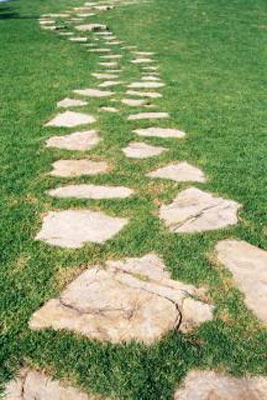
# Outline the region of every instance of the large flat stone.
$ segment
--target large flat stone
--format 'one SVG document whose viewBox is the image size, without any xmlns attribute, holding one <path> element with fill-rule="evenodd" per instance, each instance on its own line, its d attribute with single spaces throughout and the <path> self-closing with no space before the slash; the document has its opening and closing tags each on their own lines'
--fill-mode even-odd
<svg viewBox="0 0 267 400">
<path fill-rule="evenodd" d="M 107 30 L 107 26 L 102 24 L 91 24 L 93 23 L 89 24 L 77 25 L 75 28 L 76 30 L 84 32 L 90 32 L 105 31 Z"/>
<path fill-rule="evenodd" d="M 75 185 L 71 185 L 60 187 L 56 189 L 51 190 L 48 192 L 50 196 L 61 198 L 69 198 L 90 199 L 114 199 L 119 198 L 123 199 L 131 196 L 134 192 L 133 190 L 126 187 L 112 186 L 102 186 L 90 184 L 79 184 Z"/>
<path fill-rule="evenodd" d="M 115 79 L 119 78 L 119 75 L 114 74 L 110 73 L 92 73 L 92 77 L 93 76 L 96 78 L 101 80 L 102 79 L 106 79 L 110 80 L 111 79 Z"/>
<path fill-rule="evenodd" d="M 165 112 L 144 112 L 142 113 L 134 114 L 129 116 L 127 119 L 128 120 L 135 120 L 152 119 L 164 119 L 169 117 L 169 114 Z"/>
<path fill-rule="evenodd" d="M 80 95 L 90 97 L 108 97 L 113 95 L 113 92 L 109 91 L 107 91 L 96 89 L 80 89 L 78 90 L 74 90 L 74 92 Z"/>
<path fill-rule="evenodd" d="M 126 105 L 130 106 L 135 107 L 141 106 L 146 104 L 146 100 L 140 99 L 130 99 L 124 98 L 126 99 L 122 99 L 121 102 Z"/>
<path fill-rule="evenodd" d="M 147 92 L 131 90 L 127 90 L 126 94 L 139 97 L 148 98 L 160 98 L 163 96 L 159 93 L 155 92 Z"/>
<path fill-rule="evenodd" d="M 160 217 L 171 231 L 177 233 L 193 233 L 214 230 L 234 225 L 238 222 L 237 216 L 237 212 L 240 207 L 240 205 L 234 201 L 226 200 L 222 198 L 216 197 L 209 193 L 204 192 L 196 188 L 192 187 L 179 193 L 171 204 L 161 206 L 160 211 Z"/>
<path fill-rule="evenodd" d="M 232 273 L 234 282 L 237 287 L 245 295 L 245 302 L 247 306 L 262 322 L 267 323 L 267 251 L 262 250 L 244 241 L 232 240 L 224 240 L 217 243 L 216 250 L 218 260 Z"/>
<path fill-rule="evenodd" d="M 92 116 L 87 114 L 70 111 L 66 111 L 63 113 L 59 114 L 45 125 L 45 126 L 50 127 L 73 127 L 81 125 L 90 124 L 95 122 L 97 120 Z"/>
<path fill-rule="evenodd" d="M 114 61 L 109 61 L 111 62 L 106 61 L 108 62 L 99 62 L 99 65 L 106 67 L 108 67 L 113 68 L 111 67 L 116 67 L 118 66 L 118 62 Z"/>
<path fill-rule="evenodd" d="M 107 48 L 94 48 L 96 49 L 91 49 L 87 50 L 88 52 L 95 53 L 102 53 L 111 52 L 111 49 Z"/>
<path fill-rule="evenodd" d="M 98 85 L 98 86 L 102 88 L 111 87 L 121 85 L 124 83 L 121 81 L 113 81 L 107 80 L 109 81 L 104 81 L 104 82 Z"/>
<path fill-rule="evenodd" d="M 135 59 L 131 61 L 134 64 L 144 64 L 151 63 L 155 62 L 155 60 L 148 58 L 137 58 L 139 59 Z"/>
<path fill-rule="evenodd" d="M 50 173 L 51 176 L 64 177 L 76 177 L 84 175 L 88 175 L 93 176 L 102 173 L 108 172 L 108 167 L 107 163 L 103 161 L 99 162 L 86 159 L 82 159 L 78 160 L 59 160 L 53 163 L 53 169 Z"/>
<path fill-rule="evenodd" d="M 205 371 L 192 370 L 188 374 L 181 388 L 176 391 L 174 396 L 174 400 L 267 400 L 267 376 L 261 377 L 236 378 L 211 371 Z"/>
<path fill-rule="evenodd" d="M 86 101 L 74 99 L 66 98 L 57 103 L 57 107 L 61 107 L 66 108 L 71 107 L 84 106 L 88 104 Z"/>
<path fill-rule="evenodd" d="M 148 88 L 149 89 L 160 88 L 164 86 L 165 86 L 165 84 L 161 82 L 145 81 L 143 82 L 134 82 L 128 85 L 127 87 L 130 89 L 144 89 Z"/>
<path fill-rule="evenodd" d="M 56 136 L 49 138 L 46 142 L 47 147 L 52 147 L 70 150 L 74 150 L 83 151 L 89 150 L 95 146 L 99 143 L 100 139 L 96 131 L 84 131 L 82 132 L 76 132 L 69 135 L 63 136 Z"/>
<path fill-rule="evenodd" d="M 134 130 L 135 133 L 140 136 L 149 137 L 172 138 L 177 138 L 179 139 L 185 137 L 185 133 L 176 129 L 167 128 L 163 128 L 151 127 L 152 128 L 140 129 Z"/>
<path fill-rule="evenodd" d="M 155 254 L 151 253 L 139 258 L 131 258 L 121 261 L 108 261 L 103 269 L 98 266 L 91 266 L 70 284 L 59 297 L 48 301 L 41 309 L 34 313 L 30 321 L 30 328 L 36 330 L 51 328 L 56 330 L 65 329 L 81 334 L 89 338 L 116 343 L 125 342 L 136 340 L 149 344 L 158 339 L 168 331 L 178 329 L 190 330 L 202 323 L 211 320 L 213 307 L 202 302 L 199 298 L 204 295 L 204 291 L 171 279 L 161 259 Z M 188 298 L 194 305 L 193 311 L 188 312 L 184 306 Z"/>
<path fill-rule="evenodd" d="M 41 230 L 34 239 L 43 241 L 51 245 L 66 248 L 76 249 L 81 247 L 88 242 L 101 244 L 110 239 L 120 231 L 128 222 L 128 220 L 124 218 L 112 217 L 101 212 L 97 212 L 88 210 L 66 210 L 62 211 L 49 212 L 43 219 L 43 222 Z"/>
<path fill-rule="evenodd" d="M 128 157 L 130 158 L 143 159 L 159 155 L 166 151 L 167 149 L 163 147 L 149 145 L 145 143 L 139 142 L 131 142 L 127 147 L 123 149 L 124 154 Z"/>
<path fill-rule="evenodd" d="M 191 165 L 186 162 L 181 162 L 174 164 L 170 164 L 167 166 L 158 169 L 147 174 L 146 176 L 153 178 L 157 178 L 168 179 L 178 182 L 194 181 L 197 182 L 205 182 L 206 180 L 203 172 L 199 169 Z"/>
<path fill-rule="evenodd" d="M 122 55 L 114 54 L 110 54 L 112 55 L 105 55 L 100 57 L 103 59 L 108 59 L 106 60 L 112 59 L 110 60 L 114 59 L 118 59 L 122 58 Z M 109 50 L 111 51 L 110 48 Z"/>
<path fill-rule="evenodd" d="M 87 40 L 87 37 L 78 37 L 72 36 L 74 37 L 69 37 L 71 38 L 67 39 L 73 42 L 80 42 L 82 43 L 87 42 L 88 38 Z"/>
</svg>

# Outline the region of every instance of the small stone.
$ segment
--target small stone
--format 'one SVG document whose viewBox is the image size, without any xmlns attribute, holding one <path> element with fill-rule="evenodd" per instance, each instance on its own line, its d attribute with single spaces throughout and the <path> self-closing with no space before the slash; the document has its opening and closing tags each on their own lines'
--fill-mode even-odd
<svg viewBox="0 0 267 400">
<path fill-rule="evenodd" d="M 130 158 L 143 159 L 151 157 L 160 155 L 161 154 L 168 149 L 165 149 L 167 148 L 156 146 L 152 146 L 145 143 L 133 142 L 131 142 L 127 147 L 123 149 L 124 154 L 128 157 Z"/>
<path fill-rule="evenodd" d="M 81 14 L 77 14 L 77 16 L 82 18 L 86 18 L 90 17 L 95 16 L 95 13 L 79 13 Z"/>
<path fill-rule="evenodd" d="M 68 40 L 75 42 L 87 42 L 88 39 L 85 37 L 70 37 Z"/>
<path fill-rule="evenodd" d="M 55 21 L 53 20 L 39 20 L 40 25 L 54 25 L 55 23 Z"/>
<path fill-rule="evenodd" d="M 177 138 L 179 139 L 185 137 L 185 133 L 181 131 L 174 129 L 166 128 L 162 128 L 150 127 L 152 128 L 140 129 L 134 130 L 135 133 L 140 136 L 149 137 L 171 138 Z"/>
<path fill-rule="evenodd" d="M 119 45 L 123 43 L 122 41 L 110 41 L 109 44 L 112 45 Z"/>
<path fill-rule="evenodd" d="M 53 169 L 50 173 L 51 176 L 64 177 L 76 177 L 84 175 L 88 175 L 92 176 L 108 172 L 108 166 L 106 162 L 102 161 L 101 162 L 93 161 L 87 159 L 73 160 L 59 160 L 53 163 Z"/>
<path fill-rule="evenodd" d="M 107 30 L 107 26 L 106 25 L 98 24 L 87 24 L 83 25 L 79 25 L 75 27 L 78 31 L 87 32 L 87 31 L 90 32 L 105 31 Z"/>
<path fill-rule="evenodd" d="M 158 67 L 156 66 L 143 66 L 142 69 L 146 71 L 157 71 L 158 69 Z"/>
<path fill-rule="evenodd" d="M 204 192 L 196 188 L 192 187 L 178 193 L 172 204 L 160 206 L 160 217 L 171 231 L 177 233 L 190 233 L 203 232 L 223 228 L 234 225 L 238 222 L 237 216 L 237 212 L 240 207 L 240 205 L 234 201 L 226 200 L 222 198 L 216 197 L 209 193 Z"/>
<path fill-rule="evenodd" d="M 92 73 L 91 75 L 98 79 L 116 79 L 120 76 L 110 73 Z"/>
<path fill-rule="evenodd" d="M 61 187 L 51 190 L 48 192 L 50 196 L 61 198 L 68 198 L 89 199 L 107 199 L 120 198 L 124 199 L 132 195 L 134 191 L 125 187 L 108 186 L 104 186 L 85 184 L 78 185 L 72 185 Z"/>
<path fill-rule="evenodd" d="M 97 89 L 81 89 L 79 90 L 74 90 L 74 93 L 85 96 L 90 97 L 108 97 L 113 95 L 113 92 L 109 91 L 105 91 Z"/>
<path fill-rule="evenodd" d="M 86 101 L 79 100 L 75 99 L 65 98 L 57 103 L 57 107 L 61 107 L 66 108 L 71 107 L 84 106 L 88 104 Z"/>
<path fill-rule="evenodd" d="M 126 94 L 139 97 L 148 98 L 160 98 L 163 96 L 159 93 L 155 92 L 143 92 L 131 90 L 128 90 L 126 93 Z"/>
<path fill-rule="evenodd" d="M 119 85 L 121 85 L 124 83 L 120 81 L 106 81 L 98 85 L 100 87 L 111 87 Z"/>
<path fill-rule="evenodd" d="M 122 58 L 122 55 L 117 55 L 111 54 L 113 55 L 106 55 L 100 57 L 103 59 L 118 59 Z M 110 48 L 109 50 L 111 51 Z"/>
<path fill-rule="evenodd" d="M 147 103 L 146 102 L 145 100 L 137 99 L 122 99 L 121 102 L 126 105 L 135 107 L 137 106 L 141 106 Z"/>
<path fill-rule="evenodd" d="M 113 35 L 113 33 L 109 31 L 101 31 L 97 32 L 94 32 L 95 35 L 102 36 L 106 36 Z"/>
<path fill-rule="evenodd" d="M 104 48 L 98 48 L 94 49 L 91 49 L 87 50 L 88 52 L 95 53 L 104 53 L 112 51 L 110 50 L 112 49 Z"/>
<path fill-rule="evenodd" d="M 47 147 L 51 147 L 69 150 L 85 151 L 91 149 L 98 144 L 100 140 L 97 131 L 84 131 L 82 132 L 76 132 L 69 135 L 63 136 L 56 136 L 49 138 L 46 142 Z"/>
<path fill-rule="evenodd" d="M 66 210 L 62 211 L 49 212 L 43 219 L 43 222 L 41 230 L 36 236 L 35 240 L 40 240 L 54 246 L 58 246 L 64 248 L 76 249 L 81 248 L 88 242 L 101 244 L 115 236 L 128 222 L 128 220 L 124 218 L 112 217 L 100 212 L 85 210 Z"/>
<path fill-rule="evenodd" d="M 102 107 L 101 106 L 100 111 L 104 112 L 113 113 L 118 113 L 119 111 L 117 108 L 113 107 Z"/>
<path fill-rule="evenodd" d="M 74 112 L 70 111 L 66 111 L 66 112 L 58 114 L 58 115 L 46 124 L 45 125 L 45 126 L 50 127 L 73 127 L 85 124 L 91 124 L 95 122 L 96 120 L 93 116 L 81 113 Z"/>
<path fill-rule="evenodd" d="M 169 117 L 169 114 L 164 112 L 149 112 L 147 113 L 140 113 L 131 115 L 126 119 L 129 120 L 135 120 L 152 119 L 164 119 Z"/>
<path fill-rule="evenodd" d="M 118 64 L 118 62 L 100 62 L 99 65 L 106 67 L 116 67 Z"/>
<path fill-rule="evenodd" d="M 131 61 L 133 64 L 139 64 L 148 63 L 152 63 L 156 61 L 148 58 L 139 58 Z"/>
<path fill-rule="evenodd" d="M 71 32 L 58 32 L 58 35 L 63 36 L 72 36 L 75 34 Z"/>
<path fill-rule="evenodd" d="M 153 82 L 147 81 L 149 82 L 134 82 L 127 86 L 128 88 L 133 89 L 141 89 L 146 88 L 150 89 L 159 88 L 165 86 L 165 84 L 160 82 Z"/>
<path fill-rule="evenodd" d="M 144 51 L 134 51 L 134 55 L 135 54 L 139 56 L 148 56 L 156 54 L 154 52 Z"/>
<path fill-rule="evenodd" d="M 160 81 L 160 78 L 156 76 L 148 75 L 146 75 L 142 77 L 141 80 L 144 81 L 153 81 L 157 82 L 155 81 Z"/>
<path fill-rule="evenodd" d="M 183 182 L 190 181 L 201 182 L 201 183 L 206 181 L 204 174 L 201 170 L 191 165 L 186 162 L 179 162 L 181 163 L 171 164 L 162 168 L 160 168 L 145 175 L 152 178 L 156 178 L 169 179 L 178 182 Z"/>
<path fill-rule="evenodd" d="M 108 11 L 113 9 L 116 7 L 113 5 L 94 5 L 93 8 L 100 11 Z"/>
<path fill-rule="evenodd" d="M 221 263 L 232 273 L 234 282 L 245 297 L 245 302 L 248 308 L 256 315 L 258 319 L 265 323 L 267 322 L 267 251 L 258 248 L 244 241 L 232 240 L 222 240 L 216 246 L 216 252 L 218 260 Z"/>
</svg>

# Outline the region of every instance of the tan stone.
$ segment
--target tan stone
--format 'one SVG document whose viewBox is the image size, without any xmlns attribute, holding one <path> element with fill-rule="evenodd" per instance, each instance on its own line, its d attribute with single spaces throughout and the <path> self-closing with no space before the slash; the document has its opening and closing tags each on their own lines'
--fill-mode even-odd
<svg viewBox="0 0 267 400">
<path fill-rule="evenodd" d="M 74 37 L 70 37 L 68 40 L 75 42 L 79 42 L 84 43 L 82 42 L 87 42 L 88 38 L 87 40 L 87 37 L 78 37 L 72 36 Z"/>
<path fill-rule="evenodd" d="M 218 243 L 216 247 L 216 252 L 218 260 L 232 273 L 234 283 L 244 295 L 246 305 L 262 322 L 267 323 L 267 251 L 258 248 L 244 241 L 232 240 L 223 240 Z"/>
<path fill-rule="evenodd" d="M 122 55 L 110 54 L 112 55 L 105 55 L 100 57 L 103 59 L 108 59 L 106 60 L 113 59 L 118 59 L 122 58 Z M 109 50 L 111 51 L 110 48 Z"/>
<path fill-rule="evenodd" d="M 131 142 L 127 147 L 123 149 L 124 154 L 128 157 L 130 158 L 143 159 L 159 155 L 166 151 L 167 149 L 163 147 L 149 145 L 145 143 L 135 142 Z"/>
<path fill-rule="evenodd" d="M 141 106 L 147 103 L 145 102 L 147 101 L 140 99 L 130 99 L 124 98 L 126 99 L 122 99 L 121 102 L 126 105 L 135 107 L 137 106 Z"/>
<path fill-rule="evenodd" d="M 152 119 L 164 119 L 169 117 L 169 114 L 165 112 L 143 112 L 145 113 L 140 113 L 131 115 L 126 119 L 129 120 L 135 120 Z"/>
<path fill-rule="evenodd" d="M 98 24 L 91 24 L 93 23 L 89 24 L 79 25 L 74 28 L 78 30 L 79 31 L 86 32 L 90 32 L 103 31 L 107 30 L 107 26 L 106 25 Z"/>
<path fill-rule="evenodd" d="M 103 88 L 116 86 L 121 85 L 124 83 L 120 81 L 106 81 L 102 83 L 97 86 L 102 87 L 103 87 Z"/>
<path fill-rule="evenodd" d="M 206 180 L 203 172 L 199 169 L 191 165 L 186 162 L 181 162 L 174 164 L 170 164 L 167 166 L 158 169 L 147 174 L 146 176 L 153 178 L 157 178 L 168 179 L 178 182 L 194 181 L 197 182 L 205 182 Z"/>
<path fill-rule="evenodd" d="M 159 93 L 155 92 L 146 92 L 131 90 L 127 90 L 126 94 L 139 97 L 150 98 L 160 98 L 163 96 Z"/>
<path fill-rule="evenodd" d="M 49 138 L 46 142 L 47 147 L 52 147 L 70 150 L 74 150 L 83 151 L 89 150 L 99 143 L 100 140 L 97 131 L 84 131 L 82 132 L 76 132 L 69 135 L 63 136 L 56 136 Z"/>
<path fill-rule="evenodd" d="M 113 92 L 109 91 L 107 91 L 96 89 L 82 89 L 78 90 L 74 90 L 74 92 L 80 95 L 86 96 L 89 97 L 108 97 L 113 95 Z"/>
<path fill-rule="evenodd" d="M 106 67 L 117 67 L 118 63 L 119 62 L 113 61 L 111 62 L 99 62 L 99 65 Z"/>
<path fill-rule="evenodd" d="M 117 108 L 113 107 L 102 107 L 101 106 L 100 111 L 104 112 L 113 113 L 118 113 L 119 111 Z"/>
<path fill-rule="evenodd" d="M 144 81 L 150 81 L 159 82 L 160 80 L 160 78 L 156 76 L 152 75 L 146 75 L 142 77 L 141 80 Z"/>
<path fill-rule="evenodd" d="M 161 82 L 153 82 L 149 81 L 145 82 L 146 81 L 142 82 L 134 82 L 127 86 L 128 88 L 133 89 L 144 89 L 148 88 L 149 89 L 160 88 L 164 86 L 165 86 L 165 84 Z"/>
<path fill-rule="evenodd" d="M 75 99 L 65 98 L 57 103 L 57 107 L 61 107 L 66 108 L 71 107 L 84 106 L 88 104 L 86 101 L 79 100 Z"/>
<path fill-rule="evenodd" d="M 106 79 L 110 80 L 111 79 L 115 79 L 119 78 L 119 75 L 114 74 L 110 73 L 92 73 L 92 77 L 93 76 L 98 79 Z"/>
<path fill-rule="evenodd" d="M 82 159 L 78 160 L 59 160 L 53 163 L 53 169 L 50 173 L 51 176 L 66 177 L 75 177 L 84 175 L 88 175 L 92 176 L 107 172 L 108 171 L 108 167 L 107 163 L 103 161 L 99 162 L 86 159 Z"/>
<path fill-rule="evenodd" d="M 112 50 L 108 48 L 94 48 L 96 49 L 91 49 L 87 50 L 88 52 L 95 53 L 104 53 L 109 52 Z"/>
<path fill-rule="evenodd" d="M 120 198 L 124 199 L 132 195 L 134 192 L 133 190 L 125 187 L 113 186 L 102 186 L 90 184 L 79 184 L 75 185 L 70 185 L 51 190 L 48 192 L 50 196 L 61 198 L 71 198 L 88 199 L 107 199 Z"/>
<path fill-rule="evenodd" d="M 92 116 L 87 114 L 74 112 L 72 111 L 66 111 L 63 113 L 59 114 L 45 125 L 45 126 L 50 127 L 73 127 L 81 125 L 90 124 L 94 123 L 97 120 Z"/>
<path fill-rule="evenodd" d="M 149 137 L 172 138 L 177 138 L 179 139 L 184 137 L 185 133 L 176 129 L 167 128 L 163 128 L 151 127 L 152 128 L 140 129 L 134 130 L 135 133 L 140 136 Z"/>
<path fill-rule="evenodd" d="M 139 56 L 150 56 L 155 54 L 154 52 L 148 51 L 134 51 L 134 55 L 135 54 Z"/>
<path fill-rule="evenodd" d="M 156 61 L 155 60 L 147 58 L 137 58 L 139 59 L 135 59 L 131 61 L 134 64 L 152 63 Z"/>
<path fill-rule="evenodd" d="M 160 211 L 160 217 L 171 231 L 177 233 L 193 233 L 214 230 L 234 225 L 238 222 L 237 216 L 237 212 L 240 207 L 240 205 L 234 201 L 226 200 L 222 198 L 216 197 L 209 193 L 204 192 L 196 188 L 192 187 L 179 193 L 171 204 L 161 206 Z"/>
</svg>

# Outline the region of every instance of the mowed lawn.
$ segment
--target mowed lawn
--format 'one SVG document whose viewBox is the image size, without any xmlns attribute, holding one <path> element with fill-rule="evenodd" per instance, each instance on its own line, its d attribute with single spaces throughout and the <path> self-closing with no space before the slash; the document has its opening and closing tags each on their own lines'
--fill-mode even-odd
<svg viewBox="0 0 267 400">
<path fill-rule="evenodd" d="M 54 377 L 68 380 L 74 385 L 98 394 L 129 400 L 171 399 L 175 388 L 191 368 L 218 369 L 237 376 L 267 373 L 267 332 L 245 306 L 243 296 L 234 287 L 229 273 L 215 261 L 214 248 L 219 239 L 238 238 L 267 250 L 267 2 L 263 0 L 156 0 L 116 9 L 104 15 L 104 19 L 115 34 L 128 45 L 137 45 L 143 51 L 155 51 L 161 77 L 166 84 L 162 99 L 157 100 L 161 110 L 169 112 L 172 118 L 161 126 L 179 128 L 187 133 L 185 140 L 168 142 L 169 151 L 161 157 L 162 164 L 175 160 L 185 160 L 201 168 L 209 178 L 200 188 L 241 203 L 238 225 L 227 229 L 192 235 L 175 235 L 170 233 L 157 216 L 159 206 L 172 200 L 180 189 L 189 185 L 147 179 L 144 174 L 159 163 L 154 158 L 137 163 L 126 159 L 120 151 L 133 137 L 130 124 L 125 121 L 126 107 L 120 117 L 102 116 L 95 125 L 104 140 L 91 154 L 107 161 L 115 168 L 106 176 L 89 178 L 83 177 L 68 182 L 88 182 L 129 186 L 137 191 L 137 196 L 123 200 L 106 201 L 54 199 L 47 195 L 47 190 L 57 186 L 63 181 L 48 176 L 52 162 L 60 158 L 78 157 L 66 151 L 45 149 L 45 140 L 52 133 L 42 126 L 55 114 L 57 101 L 70 95 L 73 89 L 95 85 L 91 73 L 97 69 L 97 57 L 84 51 L 83 47 L 39 28 L 38 17 L 45 13 L 65 11 L 68 6 L 80 5 L 83 1 L 59 0 L 23 0 L 0 6 L 0 141 L 1 145 L 0 308 L 0 383 L 4 384 L 25 364 L 46 371 Z M 102 344 L 74 334 L 50 330 L 34 332 L 27 327 L 30 317 L 44 302 L 58 295 L 73 278 L 88 265 L 103 264 L 106 259 L 143 255 L 153 250 L 163 257 L 172 278 L 208 288 L 208 301 L 215 304 L 214 319 L 187 335 L 171 332 L 160 341 L 149 347 L 136 343 L 121 345 Z M 128 217 L 132 220 L 124 231 L 103 246 L 88 244 L 80 250 L 68 250 L 50 246 L 33 240 L 41 226 L 41 216 L 50 209 L 87 208 L 106 210 L 109 214 Z M 103 101 L 99 100 L 88 105 L 94 115 Z M 167 141 L 152 138 L 151 143 L 165 146 Z M 130 68 L 125 74 L 134 79 L 135 70 Z"/>
</svg>

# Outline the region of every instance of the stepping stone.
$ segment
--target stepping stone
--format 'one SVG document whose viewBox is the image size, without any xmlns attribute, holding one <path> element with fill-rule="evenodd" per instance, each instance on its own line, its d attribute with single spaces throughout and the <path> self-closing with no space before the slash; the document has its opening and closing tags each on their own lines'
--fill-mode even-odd
<svg viewBox="0 0 267 400">
<path fill-rule="evenodd" d="M 80 13 L 82 14 L 77 14 L 78 17 L 85 18 L 97 15 L 94 13 Z"/>
<path fill-rule="evenodd" d="M 139 56 L 150 56 L 156 54 L 153 52 L 139 51 L 134 51 L 134 55 L 135 54 Z"/>
<path fill-rule="evenodd" d="M 135 120 L 152 119 L 159 119 L 168 118 L 169 116 L 169 114 L 164 112 L 150 112 L 146 113 L 140 113 L 131 115 L 126 119 L 129 120 Z"/>
<path fill-rule="evenodd" d="M 69 159 L 71 160 L 59 160 L 53 163 L 53 169 L 50 173 L 51 176 L 64 177 L 76 177 L 84 175 L 88 175 L 92 176 L 108 172 L 109 169 L 107 163 L 103 161 L 99 162 L 86 159 L 75 160 Z"/>
<path fill-rule="evenodd" d="M 127 50 L 132 50 L 137 48 L 138 47 L 134 45 L 132 46 L 125 46 L 121 48 Z"/>
<path fill-rule="evenodd" d="M 116 67 L 118 64 L 118 62 L 100 62 L 99 65 L 106 67 Z"/>
<path fill-rule="evenodd" d="M 128 90 L 126 93 L 126 94 L 139 97 L 148 98 L 160 98 L 163 96 L 159 93 L 153 92 L 143 92 L 131 90 Z"/>
<path fill-rule="evenodd" d="M 74 90 L 74 93 L 85 96 L 90 97 L 108 97 L 113 95 L 113 92 L 109 91 L 105 91 L 97 89 L 81 89 L 79 90 Z"/>
<path fill-rule="evenodd" d="M 53 20 L 39 20 L 39 24 L 42 25 L 54 25 L 55 23 L 55 21 Z"/>
<path fill-rule="evenodd" d="M 71 107 L 84 106 L 88 104 L 86 101 L 79 100 L 75 99 L 65 98 L 57 103 L 57 107 L 61 107 L 66 108 Z"/>
<path fill-rule="evenodd" d="M 144 81 L 160 81 L 160 78 L 155 76 L 150 76 L 150 75 L 148 76 L 146 75 L 142 77 L 141 80 Z"/>
<path fill-rule="evenodd" d="M 101 106 L 100 111 L 104 112 L 113 113 L 118 113 L 119 111 L 117 108 L 113 107 L 102 107 Z"/>
<path fill-rule="evenodd" d="M 147 137 L 151 137 L 170 138 L 177 138 L 179 139 L 185 137 L 185 133 L 181 131 L 175 129 L 167 128 L 162 128 L 150 127 L 152 128 L 140 129 L 134 130 L 135 133 L 140 136 Z"/>
<path fill-rule="evenodd" d="M 92 73 L 91 75 L 98 79 L 115 79 L 119 78 L 119 75 L 112 74 L 110 73 Z"/>
<path fill-rule="evenodd" d="M 158 67 L 156 66 L 143 66 L 143 68 L 142 66 L 143 70 L 148 71 L 157 71 L 158 69 Z"/>
<path fill-rule="evenodd" d="M 78 30 L 79 31 L 85 32 L 89 32 L 106 31 L 107 30 L 107 26 L 102 24 L 85 24 L 83 25 L 79 25 L 74 28 Z"/>
<path fill-rule="evenodd" d="M 88 39 L 85 37 L 70 37 L 68 40 L 75 42 L 87 42 Z"/>
<path fill-rule="evenodd" d="M 111 36 L 107 36 L 103 38 L 106 42 L 115 40 L 118 38 L 115 36 L 109 35 Z"/>
<path fill-rule="evenodd" d="M 111 52 L 111 49 L 107 48 L 97 48 L 95 49 L 91 49 L 87 50 L 88 52 L 95 53 L 100 53 Z"/>
<path fill-rule="evenodd" d="M 95 35 L 104 36 L 114 35 L 113 34 L 113 33 L 109 31 L 102 31 L 104 32 L 100 31 L 98 32 L 94 32 Z"/>
<path fill-rule="evenodd" d="M 252 245 L 244 241 L 234 240 L 222 240 L 216 246 L 216 252 L 218 260 L 223 265 L 232 273 L 234 282 L 240 291 L 244 294 L 246 306 L 256 315 L 259 320 L 265 323 L 267 322 L 267 252 Z"/>
<path fill-rule="evenodd" d="M 178 193 L 172 204 L 160 206 L 160 218 L 164 221 L 166 226 L 173 232 L 178 233 L 193 233 L 209 231 L 224 228 L 238 223 L 237 212 L 240 207 L 240 205 L 234 201 L 226 200 L 222 198 L 216 197 L 209 193 L 204 192 L 196 188 L 192 187 Z"/>
<path fill-rule="evenodd" d="M 111 87 L 119 85 L 121 85 L 124 83 L 120 81 L 106 81 L 98 85 L 100 87 Z"/>
<path fill-rule="evenodd" d="M 169 275 L 162 261 L 157 255 L 152 253 L 140 258 L 131 258 L 121 261 L 107 261 L 104 269 L 98 266 L 91 266 L 86 270 L 71 283 L 67 287 L 59 297 L 50 300 L 34 313 L 29 324 L 31 329 L 36 330 L 51 328 L 55 330 L 66 329 L 93 339 L 115 343 L 129 342 L 135 340 L 149 344 L 160 339 L 167 331 L 180 329 L 184 331 L 192 330 L 196 326 L 212 319 L 213 307 L 198 300 L 203 294 L 203 289 L 197 289 L 191 285 L 186 285 L 181 282 L 170 279 Z"/>
<path fill-rule="evenodd" d="M 153 82 L 147 81 L 149 82 L 134 82 L 127 86 L 128 88 L 133 89 L 153 88 L 159 88 L 165 86 L 165 84 L 160 82 Z"/>
<path fill-rule="evenodd" d="M 132 195 L 134 191 L 125 187 L 107 186 L 103 186 L 87 184 L 81 184 L 79 185 L 71 185 L 57 188 L 48 192 L 50 196 L 61 198 L 66 198 L 91 199 L 113 199 L 120 198 L 124 199 Z"/>
<path fill-rule="evenodd" d="M 267 400 L 267 377 L 261 376 L 237 378 L 212 371 L 204 371 L 192 370 L 187 375 L 182 387 L 177 390 L 174 395 L 174 400 Z"/>
<path fill-rule="evenodd" d="M 131 61 L 133 64 L 139 64 L 148 63 L 152 63 L 156 61 L 148 58 L 139 58 Z"/>
<path fill-rule="evenodd" d="M 81 113 L 79 113 L 71 111 L 66 111 L 66 112 L 58 114 L 57 116 L 47 123 L 46 122 L 45 126 L 50 127 L 73 127 L 86 124 L 91 124 L 95 122 L 96 120 L 93 116 Z"/>
<path fill-rule="evenodd" d="M 122 58 L 122 55 L 105 55 L 100 57 L 103 59 L 118 59 Z M 111 51 L 110 48 L 109 51 Z"/>
<path fill-rule="evenodd" d="M 106 11 L 114 9 L 116 7 L 113 5 L 96 5 L 92 7 L 95 9 L 101 11 Z"/>
<path fill-rule="evenodd" d="M 146 102 L 145 100 L 137 99 L 122 99 L 121 102 L 126 105 L 135 107 L 137 106 L 141 106 L 147 103 Z"/>
<path fill-rule="evenodd" d="M 64 382 L 62 382 L 53 379 L 41 372 L 40 372 L 26 368 L 22 368 L 19 372 L 15 379 L 14 379 L 7 384 L 4 390 L 4 400 L 45 400 L 49 399 L 54 400 L 100 400 L 100 398 L 93 395 L 88 395 L 84 392 L 80 391 L 72 386 L 68 385 Z"/>
<path fill-rule="evenodd" d="M 146 176 L 153 178 L 157 178 L 168 179 L 178 182 L 182 182 L 193 181 L 202 183 L 206 181 L 204 174 L 201 170 L 191 165 L 186 162 L 180 162 L 175 164 L 171 164 L 165 167 L 158 169 L 147 174 Z"/>
<path fill-rule="evenodd" d="M 91 149 L 98 144 L 100 140 L 97 131 L 84 131 L 82 132 L 76 132 L 69 135 L 63 136 L 56 136 L 49 138 L 46 142 L 46 147 L 51 147 L 69 150 L 85 151 Z"/>
<path fill-rule="evenodd" d="M 65 248 L 76 249 L 81 248 L 88 242 L 101 244 L 110 239 L 114 236 L 128 223 L 128 219 L 109 216 L 101 212 L 86 210 L 66 210 L 62 211 L 55 211 L 50 212 L 43 218 L 43 222 L 41 230 L 36 236 L 35 240 L 43 241 L 51 245 Z"/>
<path fill-rule="evenodd" d="M 58 32 L 58 35 L 63 36 L 72 36 L 75 34 L 71 32 Z"/>
<path fill-rule="evenodd" d="M 109 44 L 112 45 L 119 45 L 123 43 L 122 41 L 110 41 Z"/>
<path fill-rule="evenodd" d="M 133 142 L 131 142 L 127 147 L 123 149 L 124 154 L 128 157 L 130 158 L 143 159 L 159 155 L 166 151 L 167 149 L 163 147 L 149 145 L 145 143 Z"/>
</svg>

